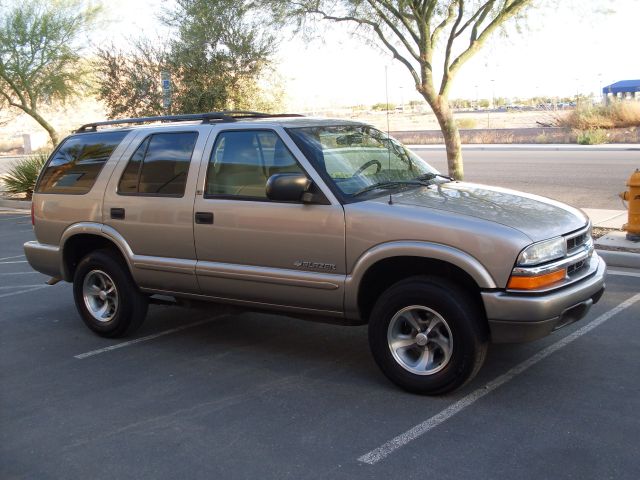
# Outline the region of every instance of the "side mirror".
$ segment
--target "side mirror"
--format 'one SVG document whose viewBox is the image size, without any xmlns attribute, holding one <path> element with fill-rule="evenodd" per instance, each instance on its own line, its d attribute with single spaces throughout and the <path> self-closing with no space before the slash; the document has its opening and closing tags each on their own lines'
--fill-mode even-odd
<svg viewBox="0 0 640 480">
<path fill-rule="evenodd" d="M 278 201 L 303 201 L 303 196 L 309 189 L 312 183 L 303 173 L 282 173 L 273 175 L 267 180 L 266 187 L 266 195 L 268 199 Z"/>
</svg>

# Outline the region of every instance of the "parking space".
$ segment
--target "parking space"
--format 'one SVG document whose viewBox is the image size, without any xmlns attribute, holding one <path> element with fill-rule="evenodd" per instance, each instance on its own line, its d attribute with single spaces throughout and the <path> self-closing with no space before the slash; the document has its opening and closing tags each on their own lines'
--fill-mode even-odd
<svg viewBox="0 0 640 480">
<path fill-rule="evenodd" d="M 391 385 L 376 367 L 368 351 L 366 328 L 325 325 L 266 314 L 214 315 L 209 311 L 152 305 L 147 321 L 132 339 L 107 340 L 91 334 L 76 314 L 70 284 L 44 285 L 46 278 L 30 269 L 23 256 L 22 243 L 33 238 L 28 213 L 1 212 L 0 225 L 0 478 L 68 479 L 135 478 L 243 479 L 432 478 L 446 479 L 511 478 L 594 478 L 640 479 L 640 355 L 640 272 L 613 268 L 605 296 L 582 321 L 538 342 L 515 346 L 492 346 L 484 369 L 472 383 L 454 394 L 432 398 L 408 394 Z"/>
</svg>

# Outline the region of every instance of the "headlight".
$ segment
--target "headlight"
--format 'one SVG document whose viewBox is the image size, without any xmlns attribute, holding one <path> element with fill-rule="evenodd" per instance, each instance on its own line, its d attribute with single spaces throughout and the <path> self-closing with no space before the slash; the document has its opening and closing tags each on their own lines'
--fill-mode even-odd
<svg viewBox="0 0 640 480">
<path fill-rule="evenodd" d="M 533 244 L 523 250 L 520 254 L 517 261 L 518 266 L 527 266 L 540 264 L 566 256 L 566 245 L 564 237 L 557 237 L 552 239 L 547 240 Z"/>
</svg>

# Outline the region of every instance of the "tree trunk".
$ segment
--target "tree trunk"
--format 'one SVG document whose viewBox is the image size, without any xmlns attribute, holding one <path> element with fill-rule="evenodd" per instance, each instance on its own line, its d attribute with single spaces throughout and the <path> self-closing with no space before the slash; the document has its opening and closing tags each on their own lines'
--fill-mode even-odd
<svg viewBox="0 0 640 480">
<path fill-rule="evenodd" d="M 457 180 L 462 180 L 464 176 L 461 142 L 459 131 L 448 103 L 448 99 L 439 95 L 431 106 L 438 121 L 444 138 L 447 154 L 448 172 L 451 177 Z"/>
<path fill-rule="evenodd" d="M 30 115 L 46 130 L 50 137 L 52 143 L 53 149 L 57 146 L 59 141 L 58 139 L 58 135 L 56 131 L 51 124 L 48 123 L 39 113 L 34 110 L 30 110 L 32 111 L 26 112 Z"/>
</svg>

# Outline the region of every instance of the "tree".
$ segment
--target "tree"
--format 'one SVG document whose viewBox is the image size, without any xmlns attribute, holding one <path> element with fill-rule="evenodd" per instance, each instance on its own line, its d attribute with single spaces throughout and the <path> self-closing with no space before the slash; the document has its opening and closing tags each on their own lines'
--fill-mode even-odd
<svg viewBox="0 0 640 480">
<path fill-rule="evenodd" d="M 260 84 L 271 69 L 271 57 L 276 47 L 275 38 L 256 22 L 259 17 L 253 5 L 247 1 L 221 0 L 177 0 L 175 8 L 164 13 L 161 20 L 175 30 L 175 36 L 158 47 L 148 42 L 136 42 L 131 52 L 117 51 L 111 48 L 100 50 L 98 55 L 99 97 L 107 104 L 110 117 L 147 115 L 164 113 L 160 81 L 161 71 L 171 73 L 172 91 L 172 113 L 189 113 L 233 109 L 267 110 L 274 105 L 265 96 Z"/>
<path fill-rule="evenodd" d="M 82 8 L 80 0 L 61 0 L 46 2 L 39 0 L 22 0 L 3 11 L 0 15 L 0 101 L 12 108 L 21 110 L 30 116 L 47 131 L 54 146 L 58 143 L 58 136 L 54 128 L 40 113 L 42 104 L 57 101 L 63 102 L 75 93 L 82 84 L 85 72 L 80 66 L 79 46 L 75 46 L 76 40 L 93 22 L 98 11 L 96 7 Z"/>
<path fill-rule="evenodd" d="M 306 26 L 306 20 L 319 19 L 356 25 L 360 31 L 368 31 L 379 45 L 390 52 L 411 74 L 416 89 L 431 107 L 440 125 L 446 144 L 449 174 L 456 179 L 463 179 L 463 168 L 460 136 L 449 103 L 449 93 L 454 79 L 464 64 L 483 47 L 491 35 L 508 21 L 521 15 L 533 0 L 299 0 L 292 2 L 285 0 L 263 0 L 279 13 L 281 19 L 296 21 L 299 28 Z M 441 75 L 434 73 L 434 58 L 442 56 Z"/>
<path fill-rule="evenodd" d="M 162 46 L 158 47 L 147 41 L 140 41 L 134 44 L 133 50 L 126 52 L 111 45 L 97 50 L 96 72 L 98 80 L 97 95 L 105 104 L 110 118 L 133 117 L 141 117 L 159 115 L 164 111 L 161 78 L 162 72 L 170 69 L 168 52 Z"/>
</svg>

